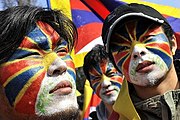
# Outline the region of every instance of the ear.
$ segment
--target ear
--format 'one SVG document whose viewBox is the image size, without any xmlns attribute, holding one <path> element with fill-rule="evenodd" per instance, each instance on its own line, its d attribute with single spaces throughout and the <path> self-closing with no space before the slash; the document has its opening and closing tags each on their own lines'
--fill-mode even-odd
<svg viewBox="0 0 180 120">
<path fill-rule="evenodd" d="M 172 53 L 174 56 L 177 48 L 177 44 L 175 35 L 171 36 L 173 37 L 171 41 Z"/>
</svg>

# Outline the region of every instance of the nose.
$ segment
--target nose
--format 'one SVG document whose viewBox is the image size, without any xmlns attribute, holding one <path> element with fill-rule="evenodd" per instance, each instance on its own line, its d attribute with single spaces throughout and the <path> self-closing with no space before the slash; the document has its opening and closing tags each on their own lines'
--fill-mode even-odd
<svg viewBox="0 0 180 120">
<path fill-rule="evenodd" d="M 47 71 L 48 75 L 50 76 L 57 75 L 61 75 L 67 71 L 67 66 L 65 62 L 60 58 L 59 57 L 55 59 L 50 65 Z"/>
<path fill-rule="evenodd" d="M 108 76 L 103 75 L 101 82 L 102 80 L 101 85 L 103 88 L 108 88 L 111 84 L 110 78 L 106 77 Z"/>
<path fill-rule="evenodd" d="M 134 47 L 132 55 L 134 60 L 138 58 L 141 58 L 142 56 L 146 55 L 146 49 L 142 47 L 134 46 Z"/>
</svg>

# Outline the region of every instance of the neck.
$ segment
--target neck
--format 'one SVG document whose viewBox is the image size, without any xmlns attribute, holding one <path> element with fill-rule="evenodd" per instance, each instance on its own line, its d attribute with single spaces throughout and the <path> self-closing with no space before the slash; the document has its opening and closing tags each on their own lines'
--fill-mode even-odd
<svg viewBox="0 0 180 120">
<path fill-rule="evenodd" d="M 166 76 L 159 84 L 154 86 L 149 87 L 145 86 L 147 87 L 134 85 L 134 87 L 136 91 L 138 96 L 143 99 L 147 99 L 156 95 L 161 95 L 168 91 L 172 90 L 179 89 L 180 87 L 176 72 L 173 63 L 172 66 Z"/>
<path fill-rule="evenodd" d="M 104 102 L 106 109 L 107 107 L 108 112 L 107 115 L 110 116 L 110 114 L 111 114 L 113 110 L 112 105 L 105 103 Z"/>
</svg>

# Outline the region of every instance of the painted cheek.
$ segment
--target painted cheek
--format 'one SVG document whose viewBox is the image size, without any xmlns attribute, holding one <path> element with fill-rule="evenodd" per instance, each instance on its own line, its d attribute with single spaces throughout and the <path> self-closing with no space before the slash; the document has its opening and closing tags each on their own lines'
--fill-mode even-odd
<svg viewBox="0 0 180 120">
<path fill-rule="evenodd" d="M 119 85 L 117 86 L 121 86 L 123 81 L 123 77 L 119 76 L 115 76 L 111 77 L 111 80 L 114 82 L 116 82 L 114 83 Z"/>
<path fill-rule="evenodd" d="M 172 55 L 171 49 L 167 38 L 164 34 L 157 34 L 159 35 L 155 35 L 157 36 L 153 38 L 155 39 L 152 39 L 148 42 L 146 43 L 146 47 L 148 50 L 162 58 L 164 62 L 165 62 L 169 69 L 172 63 L 172 58 L 173 60 Z M 159 42 L 154 42 L 154 41 L 158 41 Z"/>
<path fill-rule="evenodd" d="M 65 62 L 67 66 L 67 70 L 69 74 L 73 77 L 74 81 L 76 81 L 76 74 L 75 69 L 75 65 L 73 61 L 73 60 L 69 54 L 60 58 L 64 61 L 65 61 Z"/>
<path fill-rule="evenodd" d="M 17 61 L 6 62 L 8 63 L 4 64 L 0 67 L 0 71 L 9 71 L 5 74 L 2 72 L 0 72 L 0 75 L 1 83 L 3 86 L 5 90 L 5 93 L 8 99 L 11 106 L 15 108 L 17 112 L 28 114 L 34 114 L 35 112 L 35 104 L 38 92 L 40 88 L 41 83 L 45 75 L 46 71 L 42 65 L 40 61 L 20 60 L 15 60 Z"/>
<path fill-rule="evenodd" d="M 126 51 L 121 52 L 117 53 L 119 52 L 114 52 L 113 55 L 114 60 L 117 67 L 123 74 L 124 75 L 125 75 L 127 80 L 131 80 L 128 78 L 130 78 L 128 72 L 129 71 L 130 59 L 131 55 L 130 57 L 130 52 L 128 50 Z"/>
</svg>

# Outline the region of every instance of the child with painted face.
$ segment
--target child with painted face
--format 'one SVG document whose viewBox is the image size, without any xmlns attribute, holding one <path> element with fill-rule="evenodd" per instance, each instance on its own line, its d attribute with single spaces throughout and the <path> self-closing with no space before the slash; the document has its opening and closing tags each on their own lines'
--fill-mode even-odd
<svg viewBox="0 0 180 120">
<path fill-rule="evenodd" d="M 98 105 L 96 109 L 97 117 L 100 120 L 107 120 L 112 111 L 112 106 L 116 100 L 120 90 L 123 79 L 122 74 L 118 72 L 109 59 L 108 55 L 105 50 L 103 45 L 97 45 L 89 52 L 88 52 L 84 59 L 84 62 L 83 69 L 87 79 L 88 79 L 92 88 L 95 92 L 102 100 L 100 104 Z"/>
<path fill-rule="evenodd" d="M 167 21 L 159 12 L 152 8 L 148 6 L 140 4 L 133 3 L 129 4 L 120 6 L 111 13 L 106 19 L 103 26 L 102 35 L 107 51 L 112 59 L 115 66 L 122 72 L 126 79 L 123 83 L 122 88 L 117 101 L 114 105 L 114 110 L 119 113 L 122 120 L 127 119 L 131 119 L 154 120 L 158 119 L 165 120 L 180 120 L 180 88 L 178 79 L 173 62 L 173 56 L 175 53 L 177 47 L 176 40 L 171 27 Z M 121 102 L 122 97 L 126 101 Z"/>
<path fill-rule="evenodd" d="M 22 6 L 17 6 L 5 10 L 0 12 L 0 74 L 0 115 L 0 119 L 7 120 L 27 120 L 25 119 L 32 120 L 45 120 L 53 120 L 73 120 L 77 118 L 78 114 L 78 106 L 75 93 L 76 89 L 75 80 L 75 71 L 74 64 L 70 55 L 70 53 L 73 47 L 75 39 L 77 38 L 77 31 L 73 23 L 64 15 L 60 11 L 56 11 L 48 9 L 44 9 L 36 7 Z"/>
</svg>

